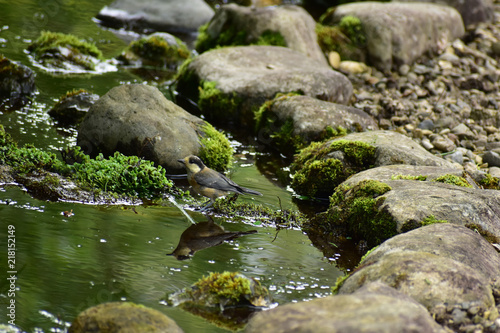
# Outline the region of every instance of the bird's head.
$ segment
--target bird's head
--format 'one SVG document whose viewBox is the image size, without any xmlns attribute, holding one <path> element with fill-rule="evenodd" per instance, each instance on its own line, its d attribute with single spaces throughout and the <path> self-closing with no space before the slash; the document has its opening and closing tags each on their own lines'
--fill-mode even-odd
<svg viewBox="0 0 500 333">
<path fill-rule="evenodd" d="M 188 156 L 183 159 L 179 159 L 178 162 L 183 163 L 188 171 L 192 173 L 196 173 L 202 170 L 205 166 L 201 159 L 198 157 L 194 155 L 189 155 L 191 156 Z"/>
</svg>

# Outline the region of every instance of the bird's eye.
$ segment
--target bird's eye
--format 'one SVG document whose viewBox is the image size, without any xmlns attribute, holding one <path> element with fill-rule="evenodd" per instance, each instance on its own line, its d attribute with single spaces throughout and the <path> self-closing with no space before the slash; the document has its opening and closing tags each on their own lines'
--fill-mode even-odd
<svg viewBox="0 0 500 333">
<path fill-rule="evenodd" d="M 195 162 L 195 158 L 194 157 L 190 157 L 189 162 L 190 164 L 194 164 Z"/>
</svg>

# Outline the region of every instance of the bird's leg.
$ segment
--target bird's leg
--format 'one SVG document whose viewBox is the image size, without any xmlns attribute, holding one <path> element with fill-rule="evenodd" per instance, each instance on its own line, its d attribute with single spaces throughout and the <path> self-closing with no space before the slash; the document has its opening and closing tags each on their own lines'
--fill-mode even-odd
<svg viewBox="0 0 500 333">
<path fill-rule="evenodd" d="M 211 199 L 204 207 L 199 210 L 201 212 L 205 212 L 207 209 L 212 208 L 213 204 L 213 202 Z"/>
</svg>

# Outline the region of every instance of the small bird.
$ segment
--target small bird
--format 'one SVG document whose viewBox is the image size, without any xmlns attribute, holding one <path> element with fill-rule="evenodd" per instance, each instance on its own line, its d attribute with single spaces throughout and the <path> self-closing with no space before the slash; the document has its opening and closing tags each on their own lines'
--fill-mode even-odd
<svg viewBox="0 0 500 333">
<path fill-rule="evenodd" d="M 198 156 L 191 155 L 177 161 L 185 165 L 187 172 L 187 178 L 189 183 L 198 194 L 208 197 L 210 201 L 208 205 L 201 209 L 202 212 L 212 206 L 216 198 L 227 195 L 230 192 L 234 192 L 238 194 L 247 194 L 262 195 L 260 192 L 240 186 L 222 174 L 211 169 L 206 166 Z"/>
<path fill-rule="evenodd" d="M 187 259 L 197 251 L 201 250 L 222 244 L 225 241 L 231 240 L 243 235 L 257 233 L 257 230 L 243 231 L 233 231 L 235 232 L 225 231 L 223 227 L 218 225 L 209 217 L 208 221 L 204 222 L 200 222 L 189 227 L 181 234 L 179 242 L 176 248 L 172 253 L 168 254 L 174 256 L 179 260 L 183 260 Z"/>
</svg>

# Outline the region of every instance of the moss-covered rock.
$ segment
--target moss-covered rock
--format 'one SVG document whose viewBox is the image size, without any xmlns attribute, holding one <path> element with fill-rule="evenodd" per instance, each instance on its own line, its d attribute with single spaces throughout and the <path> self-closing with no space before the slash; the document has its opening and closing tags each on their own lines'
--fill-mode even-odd
<svg viewBox="0 0 500 333">
<path fill-rule="evenodd" d="M 34 59 L 43 65 L 50 68 L 70 70 L 80 69 L 85 70 L 94 70 L 97 64 L 102 58 L 102 52 L 98 49 L 94 43 L 83 41 L 74 35 L 47 31 L 42 31 L 40 36 L 28 46 L 28 51 L 33 55 Z"/>
<path fill-rule="evenodd" d="M 49 115 L 57 121 L 61 125 L 67 126 L 68 125 L 76 125 L 80 123 L 86 114 L 88 110 L 99 98 L 99 96 L 84 89 L 73 90 L 68 92 L 60 97 L 58 102 L 48 111 Z"/>
<path fill-rule="evenodd" d="M 207 122 L 200 127 L 200 141 L 201 147 L 198 155 L 202 161 L 211 168 L 220 171 L 229 169 L 233 158 L 233 149 L 227 137 L 221 132 L 216 129 L 210 124 Z"/>
<path fill-rule="evenodd" d="M 103 332 L 112 333 L 142 333 L 146 332 L 153 333 L 162 333 L 166 332 L 173 333 L 180 333 L 184 331 L 171 319 L 164 314 L 154 309 L 128 302 L 111 302 L 98 305 L 81 312 L 73 322 L 68 330 L 69 333 Z"/>
<path fill-rule="evenodd" d="M 156 33 L 131 42 L 128 46 L 117 59 L 127 65 L 138 67 L 149 66 L 173 69 L 177 68 L 181 64 L 186 60 L 190 58 L 191 54 L 185 43 L 175 36 L 165 33 Z"/>
<path fill-rule="evenodd" d="M 338 140 L 333 141 L 314 143 L 301 151 L 296 157 L 291 167 L 293 178 L 291 186 L 298 194 L 310 197 L 327 197 L 331 195 L 337 186 L 353 174 L 368 168 L 373 161 L 375 153 L 375 147 L 366 143 L 358 141 Z"/>
<path fill-rule="evenodd" d="M 30 98 L 34 93 L 36 89 L 34 80 L 35 76 L 34 72 L 29 68 L 21 64 L 16 63 L 12 61 L 0 54 L 0 110 L 4 108 L 9 109 L 17 108 L 22 106 L 29 102 Z"/>
<path fill-rule="evenodd" d="M 253 45 L 265 45 L 287 47 L 304 54 L 326 65 L 326 60 L 317 43 L 314 30 L 315 24 L 314 20 L 303 8 L 292 5 L 285 5 L 270 7 L 244 7 L 233 4 L 227 4 L 220 7 L 210 22 L 200 28 L 195 47 L 200 54 L 211 49 L 226 46 Z"/>
</svg>

